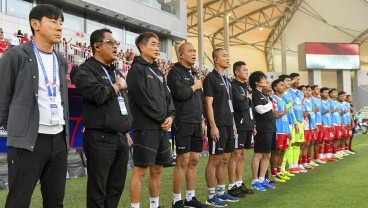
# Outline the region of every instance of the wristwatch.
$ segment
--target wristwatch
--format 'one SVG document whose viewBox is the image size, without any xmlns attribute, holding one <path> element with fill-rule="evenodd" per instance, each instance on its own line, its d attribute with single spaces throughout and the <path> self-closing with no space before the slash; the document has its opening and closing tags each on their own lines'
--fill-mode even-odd
<svg viewBox="0 0 368 208">
<path fill-rule="evenodd" d="M 123 88 L 121 84 L 117 82 L 116 83 L 119 89 L 120 90 L 118 91 L 123 90 Z"/>
</svg>

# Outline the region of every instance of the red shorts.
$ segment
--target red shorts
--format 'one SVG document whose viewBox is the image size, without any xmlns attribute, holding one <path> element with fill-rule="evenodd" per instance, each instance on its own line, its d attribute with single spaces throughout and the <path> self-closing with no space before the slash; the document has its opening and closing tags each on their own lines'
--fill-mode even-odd
<svg viewBox="0 0 368 208">
<path fill-rule="evenodd" d="M 289 143 L 289 139 L 290 135 L 288 134 L 277 134 L 277 149 L 282 150 L 284 150 L 288 148 Z"/>
<path fill-rule="evenodd" d="M 343 137 L 348 137 L 348 133 L 349 129 L 348 131 L 348 125 L 343 125 L 342 136 Z"/>
<path fill-rule="evenodd" d="M 324 129 L 322 124 L 317 124 L 318 133 L 316 135 L 316 139 L 319 141 L 323 141 L 323 135 Z"/>
<path fill-rule="evenodd" d="M 341 139 L 342 133 L 342 126 L 340 125 L 335 125 L 334 128 L 334 139 Z"/>
<path fill-rule="evenodd" d="M 352 129 L 352 125 L 350 124 L 348 125 L 347 126 L 347 136 L 345 137 L 349 137 L 349 138 L 353 136 Z"/>
<path fill-rule="evenodd" d="M 310 142 L 312 139 L 312 135 L 310 130 L 304 130 L 304 137 L 305 141 L 303 142 Z"/>
<path fill-rule="evenodd" d="M 323 140 L 327 141 L 332 139 L 333 137 L 334 139 L 334 135 L 332 131 L 332 127 L 331 127 L 328 126 L 324 128 L 323 136 Z"/>
<path fill-rule="evenodd" d="M 317 141 L 317 129 L 314 129 L 313 133 L 311 133 L 311 141 Z"/>
</svg>

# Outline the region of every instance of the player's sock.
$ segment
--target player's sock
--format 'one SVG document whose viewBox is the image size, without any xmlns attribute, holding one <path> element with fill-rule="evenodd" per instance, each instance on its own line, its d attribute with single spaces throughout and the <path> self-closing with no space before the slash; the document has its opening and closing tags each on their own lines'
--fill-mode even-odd
<svg viewBox="0 0 368 208">
<path fill-rule="evenodd" d="M 279 165 L 277 168 L 277 173 L 278 175 L 281 171 L 281 167 Z"/>
<path fill-rule="evenodd" d="M 215 196 L 216 192 L 214 187 L 212 188 L 208 188 L 208 198 L 211 199 Z"/>
<path fill-rule="evenodd" d="M 236 186 L 239 187 L 242 185 L 243 181 L 241 179 L 240 181 L 236 181 Z"/>
<path fill-rule="evenodd" d="M 186 193 L 186 199 L 187 201 L 191 201 L 194 196 L 195 198 L 195 190 L 187 190 Z"/>
<path fill-rule="evenodd" d="M 219 196 L 222 196 L 225 192 L 225 184 L 221 184 L 220 186 L 220 183 L 217 187 L 217 192 Z"/>
<path fill-rule="evenodd" d="M 178 201 L 182 200 L 181 193 L 177 194 L 173 193 L 173 204 L 174 204 Z"/>
<path fill-rule="evenodd" d="M 233 184 L 229 184 L 228 186 L 228 190 L 231 190 L 236 184 L 234 182 Z"/>
<path fill-rule="evenodd" d="M 272 176 L 276 176 L 277 174 L 277 168 L 272 168 L 271 172 Z"/>
<path fill-rule="evenodd" d="M 258 181 L 261 183 L 266 179 L 263 177 L 259 177 Z"/>
<path fill-rule="evenodd" d="M 298 163 L 300 152 L 300 146 L 293 146 L 293 163 L 294 167 L 298 167 Z"/>
<path fill-rule="evenodd" d="M 140 203 L 131 203 L 131 208 L 140 208 Z"/>
<path fill-rule="evenodd" d="M 158 208 L 159 206 L 159 197 L 150 197 L 150 208 Z"/>
</svg>

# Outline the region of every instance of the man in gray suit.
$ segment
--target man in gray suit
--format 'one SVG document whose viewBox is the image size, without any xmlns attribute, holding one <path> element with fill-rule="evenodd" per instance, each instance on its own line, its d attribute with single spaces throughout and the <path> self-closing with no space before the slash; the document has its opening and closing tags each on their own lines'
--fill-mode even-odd
<svg viewBox="0 0 368 208">
<path fill-rule="evenodd" d="M 13 48 L 6 52 L 0 60 L 0 76 L 2 80 L 0 84 L 0 121 L 8 133 L 7 143 L 8 149 L 9 191 L 5 207 L 29 207 L 33 191 L 39 178 L 40 180 L 44 207 L 62 207 L 64 198 L 67 163 L 68 131 L 68 107 L 66 74 L 67 66 L 65 59 L 53 51 L 53 46 L 61 41 L 63 16 L 62 12 L 56 7 L 49 5 L 38 5 L 31 10 L 29 20 L 34 40 Z"/>
</svg>

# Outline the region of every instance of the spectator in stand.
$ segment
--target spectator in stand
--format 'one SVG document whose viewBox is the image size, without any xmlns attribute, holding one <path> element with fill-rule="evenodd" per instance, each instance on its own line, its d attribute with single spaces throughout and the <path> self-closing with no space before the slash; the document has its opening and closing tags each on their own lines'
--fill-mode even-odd
<svg viewBox="0 0 368 208">
<path fill-rule="evenodd" d="M 13 33 L 13 36 L 10 37 L 9 42 L 12 49 L 13 47 L 19 45 L 19 38 L 17 37 L 17 33 Z"/>
<path fill-rule="evenodd" d="M 72 70 L 71 68 L 70 76 L 71 84 L 75 84 L 75 80 L 74 77 L 76 73 L 79 68 L 79 67 L 83 62 L 83 60 L 81 59 L 79 59 L 77 65 L 73 65 Z"/>
<path fill-rule="evenodd" d="M 8 43 L 7 43 L 3 37 L 3 32 L 1 29 L 0 34 L 0 59 L 5 52 L 6 52 L 9 47 Z"/>
<path fill-rule="evenodd" d="M 125 58 L 128 62 L 129 61 L 130 55 L 129 49 L 127 49 L 125 53 Z"/>
<path fill-rule="evenodd" d="M 28 34 L 26 33 L 23 34 L 25 35 L 21 38 L 20 43 L 21 44 L 25 43 L 30 41 L 28 37 Z"/>
<path fill-rule="evenodd" d="M 18 39 L 19 39 L 23 37 L 23 35 L 21 31 L 22 30 L 18 30 L 17 35 Z"/>
</svg>

